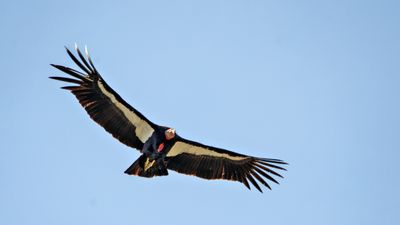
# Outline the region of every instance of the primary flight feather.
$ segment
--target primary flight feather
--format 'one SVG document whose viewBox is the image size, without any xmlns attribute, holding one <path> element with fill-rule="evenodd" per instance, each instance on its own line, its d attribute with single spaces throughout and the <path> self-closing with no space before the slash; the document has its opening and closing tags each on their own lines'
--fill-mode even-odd
<svg viewBox="0 0 400 225">
<path fill-rule="evenodd" d="M 196 176 L 207 179 L 222 179 L 242 182 L 250 190 L 250 183 L 261 192 L 260 183 L 271 189 L 270 185 L 265 181 L 279 182 L 273 177 L 283 177 L 275 170 L 286 170 L 281 166 L 287 163 L 278 159 L 261 158 L 245 155 L 223 149 L 210 146 L 182 138 L 171 128 L 157 125 L 149 120 L 138 111 L 123 100 L 104 80 L 95 67 L 87 51 L 86 58 L 76 46 L 77 57 L 67 47 L 66 50 L 69 56 L 82 71 L 78 71 L 65 66 L 50 64 L 73 78 L 53 76 L 49 78 L 73 84 L 70 86 L 65 86 L 61 88 L 71 91 L 76 97 L 92 119 L 121 142 L 128 146 L 138 150 L 143 154 L 124 172 L 130 175 L 148 177 L 168 175 L 168 169 L 181 173 Z"/>
</svg>

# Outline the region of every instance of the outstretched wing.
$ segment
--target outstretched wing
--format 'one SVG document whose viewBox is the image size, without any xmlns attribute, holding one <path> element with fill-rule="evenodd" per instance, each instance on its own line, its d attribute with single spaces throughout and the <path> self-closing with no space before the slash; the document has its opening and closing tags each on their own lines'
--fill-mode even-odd
<svg viewBox="0 0 400 225">
<path fill-rule="evenodd" d="M 72 86 L 65 86 L 61 88 L 71 91 L 73 93 L 92 119 L 100 125 L 107 131 L 120 141 L 129 146 L 141 150 L 144 144 L 154 131 L 156 126 L 139 112 L 123 100 L 103 79 L 94 66 L 91 59 L 86 50 L 86 59 L 82 54 L 76 46 L 79 59 L 67 48 L 66 49 L 68 54 L 71 58 L 82 71 L 82 72 L 64 66 L 51 64 L 54 67 L 64 72 L 74 78 L 64 77 L 51 77 L 49 78 L 75 84 Z"/>
<path fill-rule="evenodd" d="M 284 162 L 277 159 L 259 158 L 240 154 L 226 150 L 205 145 L 185 139 L 179 137 L 166 156 L 168 161 L 167 168 L 185 174 L 192 175 L 207 179 L 220 179 L 236 181 L 243 183 L 246 187 L 250 189 L 249 180 L 261 193 L 262 191 L 257 181 L 271 189 L 269 185 L 264 179 L 271 181 L 278 184 L 278 182 L 273 176 L 283 177 L 273 169 L 286 170 L 278 164 L 287 164 Z"/>
</svg>

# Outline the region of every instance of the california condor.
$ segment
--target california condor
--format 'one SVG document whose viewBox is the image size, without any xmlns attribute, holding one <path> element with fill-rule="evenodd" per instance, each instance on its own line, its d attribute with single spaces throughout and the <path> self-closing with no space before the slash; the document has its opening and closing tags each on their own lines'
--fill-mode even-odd
<svg viewBox="0 0 400 225">
<path fill-rule="evenodd" d="M 285 162 L 278 159 L 262 158 L 249 156 L 210 146 L 182 138 L 171 128 L 155 124 L 126 102 L 107 84 L 95 67 L 86 49 L 86 59 L 76 45 L 77 57 L 66 47 L 67 53 L 75 63 L 82 71 L 78 71 L 74 69 L 59 65 L 50 64 L 73 78 L 52 76 L 51 79 L 63 81 L 74 85 L 61 87 L 72 92 L 87 112 L 91 118 L 117 139 L 126 145 L 139 150 L 142 154 L 125 172 L 126 174 L 147 177 L 168 175 L 168 169 L 181 173 L 196 176 L 207 179 L 221 179 L 241 182 L 250 190 L 249 182 L 262 193 L 258 182 L 271 189 L 270 185 L 264 180 L 266 179 L 278 184 L 278 181 L 272 176 L 283 177 L 274 170 L 285 170 L 282 166 Z"/>
</svg>

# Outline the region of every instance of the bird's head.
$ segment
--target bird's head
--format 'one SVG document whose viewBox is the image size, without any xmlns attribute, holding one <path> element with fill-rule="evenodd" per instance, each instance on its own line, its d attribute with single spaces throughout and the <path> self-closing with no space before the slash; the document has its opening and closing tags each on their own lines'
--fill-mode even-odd
<svg viewBox="0 0 400 225">
<path fill-rule="evenodd" d="M 165 131 L 165 136 L 166 140 L 170 140 L 174 138 L 176 134 L 175 129 L 170 128 Z"/>
</svg>

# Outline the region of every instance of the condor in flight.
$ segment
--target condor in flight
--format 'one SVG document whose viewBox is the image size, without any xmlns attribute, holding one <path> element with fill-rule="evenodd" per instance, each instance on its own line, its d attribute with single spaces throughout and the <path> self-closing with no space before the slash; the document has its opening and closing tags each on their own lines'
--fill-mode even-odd
<svg viewBox="0 0 400 225">
<path fill-rule="evenodd" d="M 254 157 L 237 153 L 223 149 L 210 146 L 182 138 L 171 128 L 155 124 L 126 102 L 108 85 L 94 66 L 86 49 L 86 59 L 76 46 L 77 57 L 67 48 L 67 53 L 81 70 L 79 71 L 59 65 L 52 64 L 52 66 L 73 77 L 71 78 L 54 76 L 49 78 L 73 84 L 70 86 L 61 87 L 72 92 L 91 118 L 117 139 L 126 145 L 138 150 L 143 154 L 124 172 L 130 175 L 135 175 L 145 177 L 161 176 L 168 175 L 168 169 L 181 173 L 208 179 L 221 179 L 241 182 L 250 189 L 249 182 L 262 193 L 258 182 L 271 189 L 265 179 L 273 182 L 278 183 L 274 176 L 283 177 L 274 170 L 286 170 L 282 167 L 286 162 L 276 159 Z"/>
</svg>

